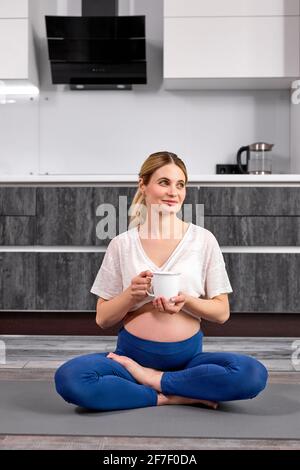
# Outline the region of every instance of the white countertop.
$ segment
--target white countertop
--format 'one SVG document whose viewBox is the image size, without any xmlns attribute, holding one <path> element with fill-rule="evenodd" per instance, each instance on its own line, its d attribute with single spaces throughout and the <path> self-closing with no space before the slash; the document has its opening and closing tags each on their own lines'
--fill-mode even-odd
<svg viewBox="0 0 300 470">
<path fill-rule="evenodd" d="M 31 184 L 64 183 L 68 184 L 77 183 L 134 183 L 138 183 L 138 175 L 131 174 L 127 175 L 123 174 L 111 175 L 108 174 L 88 175 L 6 175 L 1 174 L 0 177 L 0 184 Z M 222 175 L 210 174 L 208 175 L 189 175 L 189 183 L 196 183 L 200 184 L 213 183 L 217 184 L 222 183 L 227 183 L 246 184 L 250 183 L 254 184 L 283 183 L 287 184 L 296 183 L 300 184 L 300 174 L 282 174 L 260 175 L 240 175 L 236 174 L 230 175 Z"/>
</svg>

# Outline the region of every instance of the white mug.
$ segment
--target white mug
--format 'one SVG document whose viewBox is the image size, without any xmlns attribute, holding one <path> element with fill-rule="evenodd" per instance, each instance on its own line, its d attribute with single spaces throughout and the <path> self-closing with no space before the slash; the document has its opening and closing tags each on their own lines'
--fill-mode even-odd
<svg viewBox="0 0 300 470">
<path fill-rule="evenodd" d="M 154 298 L 160 297 L 164 297 L 169 300 L 169 299 L 178 295 L 179 291 L 179 281 L 181 273 L 163 272 L 153 272 L 152 285 L 154 293 L 152 293 L 147 290 L 148 295 Z"/>
</svg>

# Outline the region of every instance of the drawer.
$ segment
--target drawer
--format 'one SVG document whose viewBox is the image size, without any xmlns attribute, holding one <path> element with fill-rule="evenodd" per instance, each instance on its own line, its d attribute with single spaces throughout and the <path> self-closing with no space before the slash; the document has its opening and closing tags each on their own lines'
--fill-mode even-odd
<svg viewBox="0 0 300 470">
<path fill-rule="evenodd" d="M 198 203 L 204 204 L 204 216 L 300 216 L 300 188 L 296 187 L 271 187 L 204 187 L 199 189 L 199 198 Z"/>
<path fill-rule="evenodd" d="M 36 214 L 36 188 L 12 187 L 0 187 L 0 215 L 19 216 L 32 216 Z"/>
<path fill-rule="evenodd" d="M 35 245 L 35 226 L 36 220 L 34 216 L 0 216 L 0 245 L 4 245 L 8 246 L 13 245 L 21 246 L 28 245 Z"/>
<path fill-rule="evenodd" d="M 251 217 L 242 216 L 238 217 L 224 216 L 206 216 L 204 219 L 204 227 L 213 233 L 221 246 L 300 246 L 300 217 L 281 217 L 277 216 L 269 217 Z"/>
</svg>

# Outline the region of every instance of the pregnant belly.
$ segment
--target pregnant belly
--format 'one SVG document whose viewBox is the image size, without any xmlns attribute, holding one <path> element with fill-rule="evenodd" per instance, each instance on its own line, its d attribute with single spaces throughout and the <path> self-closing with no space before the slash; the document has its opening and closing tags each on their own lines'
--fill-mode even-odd
<svg viewBox="0 0 300 470">
<path fill-rule="evenodd" d="M 175 314 L 170 314 L 163 312 L 161 312 L 154 308 L 151 302 L 149 302 L 133 312 L 129 312 L 123 320 L 123 324 L 125 329 L 134 335 L 143 339 L 155 341 L 168 342 L 172 342 L 181 341 L 189 338 L 198 332 L 200 328 L 200 322 L 195 318 L 182 311 Z"/>
</svg>

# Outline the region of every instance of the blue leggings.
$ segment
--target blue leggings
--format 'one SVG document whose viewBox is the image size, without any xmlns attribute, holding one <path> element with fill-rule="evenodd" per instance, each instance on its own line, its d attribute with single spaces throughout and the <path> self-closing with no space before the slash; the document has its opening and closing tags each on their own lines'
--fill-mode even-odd
<svg viewBox="0 0 300 470">
<path fill-rule="evenodd" d="M 128 356 L 143 366 L 157 369 L 164 372 L 161 381 L 161 389 L 163 394 L 217 401 L 225 401 L 249 399 L 254 397 L 266 387 L 268 373 L 264 365 L 257 360 L 247 355 L 225 352 L 202 352 L 202 341 L 203 333 L 200 331 L 186 340 L 175 342 L 163 342 L 144 340 L 130 333 L 123 327 L 118 334 L 116 354 Z M 55 383 L 57 392 L 68 402 L 88 409 L 101 410 L 117 410 L 156 406 L 158 392 L 152 388 L 138 383 L 125 367 L 119 363 L 105 356 L 109 353 L 94 353 L 73 358 L 59 367 L 55 374 Z"/>
</svg>

